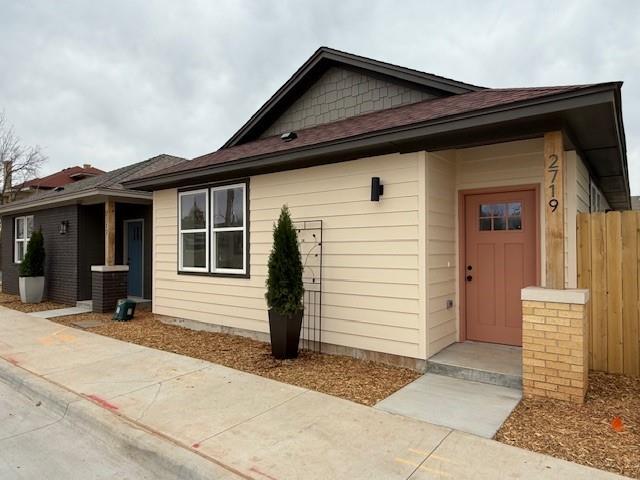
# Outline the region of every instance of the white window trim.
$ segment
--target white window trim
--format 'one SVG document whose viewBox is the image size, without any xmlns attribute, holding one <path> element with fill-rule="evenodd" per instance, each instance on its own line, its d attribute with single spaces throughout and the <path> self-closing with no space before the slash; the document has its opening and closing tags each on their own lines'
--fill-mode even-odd
<svg viewBox="0 0 640 480">
<path fill-rule="evenodd" d="M 31 237 L 26 235 L 28 231 L 27 227 L 28 219 L 31 219 L 33 230 L 33 224 L 34 218 L 33 215 L 14 217 L 14 263 L 20 264 L 22 260 L 18 259 L 18 243 L 23 243 L 24 245 L 23 251 L 26 256 L 27 247 Z M 18 231 L 17 226 L 18 220 L 23 220 L 23 238 L 17 239 L 17 233 Z"/>
<path fill-rule="evenodd" d="M 181 192 L 179 193 L 178 204 L 178 213 L 179 259 L 179 270 L 186 272 L 194 272 L 207 273 L 209 269 L 209 204 L 208 189 L 200 189 Z M 205 229 L 189 229 L 183 230 L 181 225 L 182 221 L 182 196 L 197 194 L 200 193 L 204 193 L 206 198 L 205 209 Z M 204 233 L 206 234 L 205 246 L 206 254 L 206 267 L 183 267 L 183 233 Z"/>
<path fill-rule="evenodd" d="M 247 271 L 247 237 L 246 233 L 247 223 L 247 205 L 246 182 L 237 184 L 223 185 L 210 188 L 211 216 L 210 227 L 211 235 L 207 238 L 211 240 L 210 248 L 211 254 L 211 273 L 244 275 Z M 215 223 L 213 219 L 215 208 L 213 204 L 214 200 L 214 192 L 224 190 L 232 189 L 235 188 L 242 188 L 243 214 L 243 223 L 242 227 L 214 227 Z M 230 231 L 242 231 L 243 235 L 243 268 L 239 269 L 217 268 L 215 264 L 216 255 L 215 254 L 215 241 L 213 241 L 216 232 L 227 232 Z"/>
</svg>

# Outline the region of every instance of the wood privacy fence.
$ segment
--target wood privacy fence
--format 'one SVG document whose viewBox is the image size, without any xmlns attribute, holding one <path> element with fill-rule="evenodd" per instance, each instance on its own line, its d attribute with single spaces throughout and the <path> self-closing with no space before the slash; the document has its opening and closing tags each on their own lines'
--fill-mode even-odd
<svg viewBox="0 0 640 480">
<path fill-rule="evenodd" d="M 590 368 L 594 370 L 640 376 L 640 299 L 638 275 L 640 271 L 640 212 L 632 211 L 601 213 L 582 213 L 578 215 L 577 224 L 578 287 L 590 289 L 590 317 L 589 345 Z"/>
</svg>

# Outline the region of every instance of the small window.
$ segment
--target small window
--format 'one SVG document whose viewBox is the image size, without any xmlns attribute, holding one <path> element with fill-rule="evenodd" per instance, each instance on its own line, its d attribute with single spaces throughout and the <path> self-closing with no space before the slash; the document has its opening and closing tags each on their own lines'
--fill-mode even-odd
<svg viewBox="0 0 640 480">
<path fill-rule="evenodd" d="M 21 263 L 24 258 L 29 240 L 30 240 L 33 230 L 33 216 L 25 216 L 21 217 L 16 217 L 14 221 L 14 263 Z"/>
<path fill-rule="evenodd" d="M 179 237 L 180 249 L 179 253 L 180 261 L 180 269 L 186 271 L 196 271 L 204 272 L 208 271 L 208 225 L 207 190 L 197 190 L 199 191 L 186 192 L 180 193 L 179 198 L 180 221 L 179 230 Z"/>
<path fill-rule="evenodd" d="M 521 202 L 513 202 L 510 203 L 481 204 L 479 210 L 479 231 L 486 231 L 522 230 L 522 216 L 521 214 L 522 206 Z"/>
</svg>

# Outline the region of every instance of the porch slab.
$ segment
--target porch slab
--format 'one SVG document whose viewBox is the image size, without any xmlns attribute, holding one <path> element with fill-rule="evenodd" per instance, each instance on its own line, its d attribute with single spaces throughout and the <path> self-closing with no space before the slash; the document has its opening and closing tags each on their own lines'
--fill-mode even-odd
<svg viewBox="0 0 640 480">
<path fill-rule="evenodd" d="M 470 433 L 487 438 L 492 438 L 522 397 L 521 390 L 427 373 L 380 402 L 374 408 Z"/>
<path fill-rule="evenodd" d="M 466 342 L 454 343 L 429 359 L 427 363 L 427 371 L 433 373 L 461 379 L 512 388 L 522 388 L 522 353 L 520 347 L 468 341 Z"/>
</svg>

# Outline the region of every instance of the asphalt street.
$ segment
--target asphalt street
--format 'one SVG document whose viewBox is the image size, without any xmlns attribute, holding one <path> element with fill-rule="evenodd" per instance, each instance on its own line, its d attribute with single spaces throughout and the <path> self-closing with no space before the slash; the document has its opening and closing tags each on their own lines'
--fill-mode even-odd
<svg viewBox="0 0 640 480">
<path fill-rule="evenodd" d="M 45 406 L 38 401 L 33 401 L 0 381 L 0 478 L 8 480 L 13 479 L 46 479 L 50 480 L 97 479 L 146 479 L 158 478 L 136 463 L 126 452 L 108 445 L 93 438 L 84 431 L 73 425 L 65 417 L 47 410 Z"/>
</svg>

